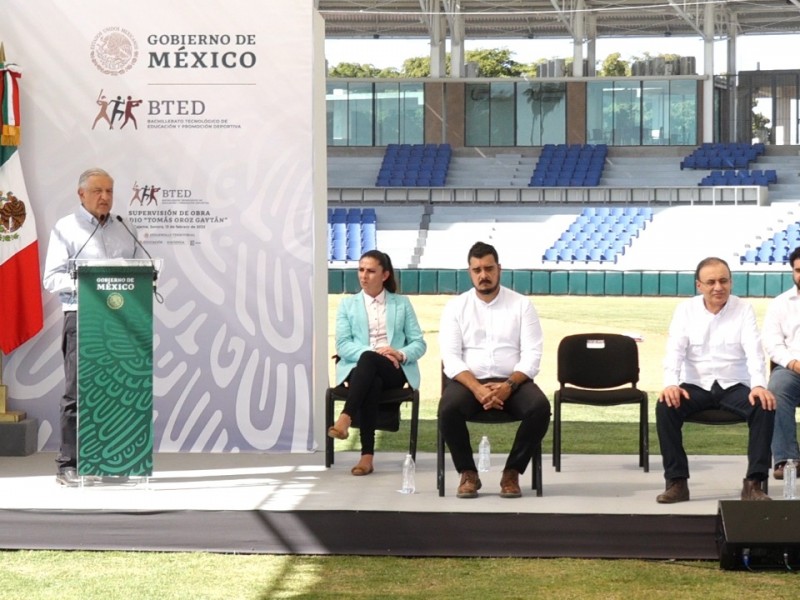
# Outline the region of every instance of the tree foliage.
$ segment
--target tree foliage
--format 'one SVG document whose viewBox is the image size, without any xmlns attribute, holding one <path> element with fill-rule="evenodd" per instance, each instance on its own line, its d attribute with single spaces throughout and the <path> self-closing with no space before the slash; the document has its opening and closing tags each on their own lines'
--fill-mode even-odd
<svg viewBox="0 0 800 600">
<path fill-rule="evenodd" d="M 609 77 L 622 77 L 630 74 L 631 70 L 630 64 L 626 61 L 621 59 L 621 55 L 618 51 L 607 56 L 603 62 L 598 76 Z"/>
<path fill-rule="evenodd" d="M 329 77 L 354 78 L 371 78 L 378 77 L 381 70 L 370 64 L 350 63 L 344 63 L 340 63 L 329 70 Z"/>
<path fill-rule="evenodd" d="M 513 52 L 506 48 L 467 50 L 464 57 L 465 62 L 478 64 L 478 77 L 499 78 L 536 77 L 539 67 L 549 61 L 542 58 L 530 63 L 521 63 L 512 58 Z M 329 69 L 329 77 L 366 78 L 428 78 L 431 73 L 431 56 L 409 57 L 404 61 L 401 69 L 391 68 L 379 69 L 370 64 L 350 63 L 340 63 Z M 632 71 L 632 62 L 649 60 L 653 58 L 648 51 L 641 57 L 632 57 L 630 61 L 622 59 L 618 51 L 607 56 L 602 62 L 598 75 L 606 77 L 623 77 L 630 76 Z M 445 59 L 445 68 L 448 75 L 451 71 L 451 56 L 448 52 Z M 681 57 L 676 54 L 660 54 L 667 61 L 674 61 Z M 565 62 L 566 72 L 571 74 L 572 57 L 566 57 Z"/>
<path fill-rule="evenodd" d="M 429 77 L 431 72 L 431 62 L 430 57 L 412 57 L 414 58 L 409 58 L 404 61 L 402 71 L 403 77 L 412 78 L 420 78 Z M 449 68 L 449 54 L 446 61 Z"/>
<path fill-rule="evenodd" d="M 772 134 L 770 124 L 771 120 L 759 111 L 758 101 L 753 100 L 751 104 L 752 110 L 752 116 L 751 133 L 753 138 L 758 138 L 761 142 L 770 141 Z"/>
<path fill-rule="evenodd" d="M 498 49 L 483 49 L 473 50 L 465 52 L 465 58 L 466 62 L 474 62 L 478 64 L 480 77 L 521 77 L 527 66 L 511 59 L 512 51 L 506 48 L 500 48 Z"/>
</svg>

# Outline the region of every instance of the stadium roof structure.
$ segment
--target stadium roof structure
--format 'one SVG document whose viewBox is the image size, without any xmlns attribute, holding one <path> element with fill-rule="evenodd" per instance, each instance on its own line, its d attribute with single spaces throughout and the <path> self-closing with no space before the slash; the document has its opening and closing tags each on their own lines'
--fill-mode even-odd
<svg viewBox="0 0 800 600">
<path fill-rule="evenodd" d="M 327 38 L 434 38 L 444 18 L 450 31 L 457 30 L 461 39 L 572 39 L 577 42 L 603 38 L 674 36 L 708 38 L 711 30 L 715 39 L 727 39 L 743 36 L 800 33 L 800 0 L 460 0 L 316 0 L 317 9 L 324 18 Z M 706 20 L 713 20 L 713 29 L 707 26 Z"/>
</svg>

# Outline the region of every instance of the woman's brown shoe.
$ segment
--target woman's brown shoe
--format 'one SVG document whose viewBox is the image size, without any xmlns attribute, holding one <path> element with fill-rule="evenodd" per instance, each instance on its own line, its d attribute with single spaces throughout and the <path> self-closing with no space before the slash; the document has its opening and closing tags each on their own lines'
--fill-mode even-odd
<svg viewBox="0 0 800 600">
<path fill-rule="evenodd" d="M 374 467 L 371 465 L 367 466 L 357 465 L 351 469 L 351 474 L 355 476 L 365 476 L 370 474 L 374 472 Z"/>
<path fill-rule="evenodd" d="M 348 439 L 349 435 L 349 431 L 345 432 L 339 430 L 334 426 L 328 427 L 327 436 L 335 439 L 344 440 Z"/>
</svg>

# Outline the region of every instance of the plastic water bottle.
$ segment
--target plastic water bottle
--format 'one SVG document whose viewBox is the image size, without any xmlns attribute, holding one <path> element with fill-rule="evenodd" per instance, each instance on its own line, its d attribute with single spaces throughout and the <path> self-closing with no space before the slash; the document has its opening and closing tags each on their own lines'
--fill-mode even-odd
<svg viewBox="0 0 800 600">
<path fill-rule="evenodd" d="M 406 494 L 411 494 L 415 493 L 415 464 L 411 454 L 407 454 L 403 464 L 401 493 Z"/>
<path fill-rule="evenodd" d="M 785 463 L 784 470 L 784 488 L 783 495 L 784 499 L 789 499 L 793 500 L 797 498 L 796 489 L 797 468 L 797 464 L 795 460 L 790 459 Z"/>
<path fill-rule="evenodd" d="M 490 469 L 491 457 L 490 459 L 491 452 L 491 448 L 489 440 L 487 436 L 482 436 L 479 446 L 478 472 L 488 472 Z"/>
</svg>

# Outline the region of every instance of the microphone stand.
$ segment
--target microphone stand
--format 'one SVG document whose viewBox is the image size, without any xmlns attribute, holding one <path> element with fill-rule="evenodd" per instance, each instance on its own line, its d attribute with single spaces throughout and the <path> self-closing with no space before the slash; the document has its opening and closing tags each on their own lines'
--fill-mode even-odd
<svg viewBox="0 0 800 600">
<path fill-rule="evenodd" d="M 136 244 L 140 247 L 150 260 L 153 268 L 153 293 L 156 300 L 159 304 L 163 304 L 163 296 L 160 295 L 157 290 L 157 284 L 158 272 L 155 267 L 154 259 L 129 228 L 128 228 L 123 219 L 120 215 L 116 215 L 116 219 L 125 229 L 134 240 Z"/>
<path fill-rule="evenodd" d="M 75 255 L 75 256 L 69 260 L 72 261 L 72 268 L 70 272 L 72 278 L 74 282 L 77 277 L 77 268 L 74 261 L 77 259 L 89 242 L 94 236 L 99 228 L 105 221 L 107 217 L 103 216 L 104 217 L 96 219 L 98 222 L 90 235 Z"/>
</svg>

